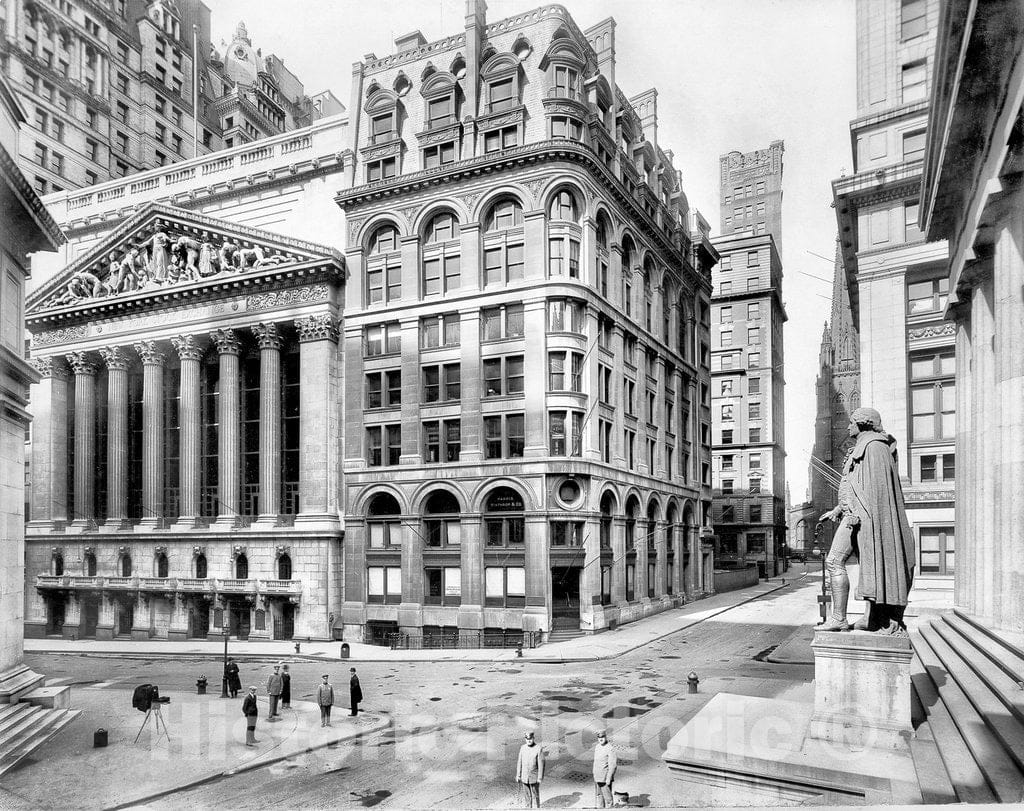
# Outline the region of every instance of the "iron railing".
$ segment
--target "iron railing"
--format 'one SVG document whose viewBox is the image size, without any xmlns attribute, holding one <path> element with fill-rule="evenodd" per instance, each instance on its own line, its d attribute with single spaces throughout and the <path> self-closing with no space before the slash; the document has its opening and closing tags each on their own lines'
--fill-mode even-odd
<svg viewBox="0 0 1024 811">
<path fill-rule="evenodd" d="M 426 635 L 398 633 L 387 634 L 382 642 L 393 650 L 446 649 L 515 648 L 534 649 L 541 643 L 541 633 L 533 631 L 511 631 L 503 633 L 471 632 L 470 633 Z"/>
</svg>

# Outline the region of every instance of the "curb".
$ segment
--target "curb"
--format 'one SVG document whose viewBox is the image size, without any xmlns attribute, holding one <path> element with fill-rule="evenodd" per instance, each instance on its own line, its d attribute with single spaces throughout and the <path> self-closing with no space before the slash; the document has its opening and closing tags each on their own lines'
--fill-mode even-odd
<svg viewBox="0 0 1024 811">
<path fill-rule="evenodd" d="M 347 661 L 370 664 L 422 663 L 447 662 L 525 664 L 562 664 L 591 662 L 615 659 L 630 653 L 651 643 L 694 626 L 728 611 L 798 583 L 804 578 L 804 573 L 746 599 L 726 605 L 710 614 L 634 644 L 619 651 L 599 654 L 560 657 L 462 658 L 361 658 L 351 657 L 347 660 L 325 654 L 287 654 L 275 655 L 258 652 L 230 652 L 235 661 L 267 663 L 286 662 L 314 662 L 333 663 Z M 172 657 L 183 660 L 220 658 L 220 652 L 215 656 L 208 652 L 138 651 L 113 652 L 109 651 L 99 651 L 92 653 L 84 651 L 34 650 L 29 649 L 25 652 L 30 655 L 77 656 L 100 658 L 147 659 Z"/>
<path fill-rule="evenodd" d="M 177 786 L 134 799 L 114 806 L 104 807 L 104 811 L 118 811 L 136 807 L 174 794 L 203 786 L 219 780 L 236 776 L 339 744 L 366 735 L 375 734 L 394 725 L 394 720 L 386 713 L 381 713 L 386 723 L 381 723 L 369 729 L 356 731 L 351 734 L 319 744 L 305 747 L 301 749 L 212 774 Z"/>
</svg>

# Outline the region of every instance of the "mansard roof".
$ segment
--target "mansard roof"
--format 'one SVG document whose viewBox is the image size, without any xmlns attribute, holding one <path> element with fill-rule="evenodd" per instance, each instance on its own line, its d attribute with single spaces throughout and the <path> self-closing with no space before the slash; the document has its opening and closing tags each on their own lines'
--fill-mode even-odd
<svg viewBox="0 0 1024 811">
<path fill-rule="evenodd" d="M 269 276 L 306 275 L 325 268 L 344 280 L 344 258 L 336 249 L 203 215 L 161 203 L 149 203 L 29 296 L 26 305 L 27 321 L 61 320 L 129 308 L 144 308 L 168 299 L 187 299 L 241 284 L 247 286 L 264 283 Z"/>
</svg>

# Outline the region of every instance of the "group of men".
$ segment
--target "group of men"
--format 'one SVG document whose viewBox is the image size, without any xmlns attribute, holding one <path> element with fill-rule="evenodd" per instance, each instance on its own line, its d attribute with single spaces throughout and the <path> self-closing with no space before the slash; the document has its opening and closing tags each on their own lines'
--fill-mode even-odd
<svg viewBox="0 0 1024 811">
<path fill-rule="evenodd" d="M 534 732 L 528 730 L 525 734 L 525 743 L 520 747 L 516 769 L 516 780 L 525 794 L 524 802 L 529 808 L 540 807 L 539 785 L 544 776 L 544 760 L 543 751 L 536 741 Z M 606 732 L 602 730 L 597 732 L 593 763 L 593 773 L 596 807 L 613 807 L 613 781 L 617 766 L 617 758 L 613 747 L 609 744 Z"/>
<path fill-rule="evenodd" d="M 268 718 L 269 722 L 281 721 L 282 715 L 279 709 L 289 709 L 291 696 L 289 665 L 274 665 L 273 672 L 268 678 L 266 688 L 269 699 L 270 708 Z M 258 717 L 257 686 L 251 686 L 243 702 L 242 711 L 247 723 L 246 746 L 254 746 L 259 742 L 255 737 L 255 730 Z M 321 712 L 321 727 L 331 726 L 330 720 L 331 710 L 334 704 L 334 691 L 329 679 L 329 674 L 323 674 L 321 683 L 316 688 L 316 702 Z M 360 683 L 354 666 L 350 670 L 350 716 L 357 716 L 362 696 Z M 238 668 L 232 659 L 225 670 L 229 686 L 238 680 Z M 233 698 L 236 691 L 232 690 Z"/>
</svg>

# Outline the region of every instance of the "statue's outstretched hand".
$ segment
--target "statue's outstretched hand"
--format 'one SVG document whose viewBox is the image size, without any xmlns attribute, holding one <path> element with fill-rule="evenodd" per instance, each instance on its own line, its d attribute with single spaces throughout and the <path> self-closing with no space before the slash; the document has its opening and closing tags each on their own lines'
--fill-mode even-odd
<svg viewBox="0 0 1024 811">
<path fill-rule="evenodd" d="M 837 520 L 841 512 L 840 508 L 838 506 L 831 510 L 824 513 L 820 516 L 819 521 L 823 521 L 828 520 L 833 522 Z"/>
</svg>

